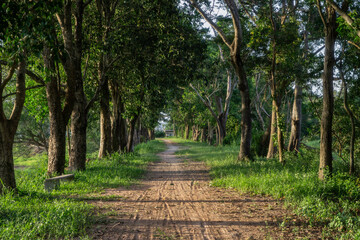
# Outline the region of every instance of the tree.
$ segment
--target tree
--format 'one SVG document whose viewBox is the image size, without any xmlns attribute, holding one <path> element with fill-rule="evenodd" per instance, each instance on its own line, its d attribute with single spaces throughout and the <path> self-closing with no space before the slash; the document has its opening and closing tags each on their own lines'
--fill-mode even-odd
<svg viewBox="0 0 360 240">
<path fill-rule="evenodd" d="M 19 122 L 21 114 L 25 99 L 25 77 L 26 63 L 25 56 L 26 55 L 22 54 L 19 60 L 15 60 L 11 65 L 7 76 L 3 79 L 2 74 L 3 76 L 2 66 L 0 64 L 0 95 L 3 99 L 3 94 L 5 89 L 9 83 L 12 79 L 15 71 L 17 68 L 16 87 L 16 96 L 14 100 L 14 104 L 13 109 L 10 116 L 8 118 L 4 111 L 3 100 L 0 101 L 0 160 L 0 178 L 1 182 L 0 187 L 0 195 L 7 189 L 16 189 L 16 184 L 15 179 L 13 157 L 13 147 L 14 139 Z"/>
<path fill-rule="evenodd" d="M 324 67 L 322 79 L 323 85 L 323 106 L 321 118 L 320 149 L 319 179 L 324 180 L 328 174 L 332 174 L 332 132 L 333 110 L 334 99 L 333 92 L 333 78 L 335 61 L 335 57 L 334 55 L 336 38 L 338 34 L 336 30 L 337 29 L 336 12 L 332 6 L 328 4 L 325 7 L 326 14 L 324 16 L 322 4 L 321 6 L 321 0 L 317 0 L 317 5 L 320 16 L 324 25 L 325 43 L 325 48 Z M 348 4 L 344 4 L 342 7 L 346 9 Z"/>
<path fill-rule="evenodd" d="M 210 25 L 214 28 L 230 51 L 230 61 L 239 80 L 238 87 L 241 94 L 242 113 L 241 124 L 242 128 L 241 133 L 241 137 L 240 150 L 238 158 L 240 160 L 248 159 L 251 158 L 250 148 L 251 142 L 251 120 L 250 97 L 249 86 L 243 60 L 241 54 L 241 48 L 243 44 L 243 40 L 241 20 L 239 13 L 239 10 L 234 0 L 224 0 L 224 2 L 230 12 L 233 24 L 233 38 L 231 42 L 228 37 L 224 32 L 200 6 L 197 1 L 193 0 L 187 0 L 199 13 Z"/>
<path fill-rule="evenodd" d="M 225 77 L 221 70 L 222 67 L 225 67 L 221 64 L 225 61 L 222 50 L 220 45 L 218 46 L 219 52 L 218 61 L 220 61 L 217 71 L 214 73 L 210 71 L 208 72 L 211 74 L 205 74 L 204 78 L 209 78 L 204 81 L 200 82 L 197 88 L 191 83 L 190 86 L 196 93 L 204 105 L 209 111 L 216 122 L 217 127 L 218 139 L 218 144 L 223 146 L 223 142 L 226 135 L 226 124 L 230 108 L 230 104 L 234 88 L 236 87 L 237 83 L 237 79 L 232 77 L 232 75 L 229 69 L 226 69 L 226 79 L 227 77 L 226 86 L 225 100 L 223 104 L 223 99 L 218 92 L 222 93 L 225 86 L 222 82 Z M 207 69 L 211 69 L 217 63 L 211 62 L 207 64 L 210 66 L 205 66 L 205 71 L 209 71 Z M 205 86 L 205 92 L 209 93 L 203 97 L 199 90 L 202 86 L 203 89 Z M 209 75 L 213 75 L 214 77 L 213 81 L 209 83 L 212 76 Z M 215 107 L 214 107 L 211 99 L 214 99 Z"/>
<path fill-rule="evenodd" d="M 41 3 L 27 3 L 15 1 L 4 1 L 0 7 L 1 21 L 2 27 L 0 31 L 1 52 L 0 59 L 0 94 L 1 98 L 0 105 L 0 178 L 1 182 L 0 187 L 0 194 L 4 193 L 5 189 L 16 189 L 13 158 L 13 148 L 14 138 L 17 130 L 25 100 L 26 87 L 25 80 L 26 69 L 29 56 L 38 54 L 40 52 L 41 40 L 47 37 L 47 32 L 49 25 L 48 13 L 51 8 L 56 9 L 57 3 L 54 2 L 48 5 Z M 9 96 L 13 103 L 11 112 L 7 112 L 4 108 L 4 103 L 9 100 Z M 5 77 L 4 70 L 9 72 Z M 13 77 L 16 71 L 16 81 Z"/>
</svg>

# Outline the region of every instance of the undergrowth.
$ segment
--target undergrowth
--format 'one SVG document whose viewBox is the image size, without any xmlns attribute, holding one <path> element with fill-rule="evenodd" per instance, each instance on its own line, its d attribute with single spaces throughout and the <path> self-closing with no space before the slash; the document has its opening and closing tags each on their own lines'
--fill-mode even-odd
<svg viewBox="0 0 360 240">
<path fill-rule="evenodd" d="M 156 153 L 166 149 L 165 145 L 159 141 L 153 141 L 146 143 L 137 145 L 133 154 L 116 154 L 101 160 L 94 157 L 96 153 L 89 155 L 91 160 L 87 163 L 87 167 L 86 171 L 80 172 L 75 172 L 75 179 L 73 182 L 61 183 L 59 189 L 49 193 L 44 190 L 44 184 L 46 169 L 46 155 L 39 155 L 28 159 L 20 158 L 15 160 L 15 165 L 20 165 L 24 167 L 16 169 L 16 179 L 19 193 L 9 192 L 0 197 L 0 239 L 71 239 L 77 236 L 84 236 L 86 228 L 92 224 L 94 219 L 93 214 L 93 206 L 82 201 L 85 199 L 97 199 L 101 198 L 99 193 L 106 188 L 113 188 L 121 186 L 128 186 L 134 183 L 143 176 L 147 163 L 157 160 Z"/>
<path fill-rule="evenodd" d="M 285 200 L 285 203 L 293 208 L 298 215 L 305 216 L 311 225 L 319 225 L 324 226 L 324 235 L 332 238 L 341 239 L 360 239 L 360 179 L 355 177 L 350 177 L 347 173 L 348 167 L 340 160 L 334 160 L 334 173 L 332 177 L 326 181 L 322 181 L 318 180 L 318 169 L 319 163 L 318 156 L 318 152 L 304 149 L 298 156 L 288 153 L 285 154 L 286 163 L 285 167 L 275 159 L 268 160 L 264 158 L 256 157 L 254 162 L 239 162 L 237 159 L 238 151 L 238 146 L 213 147 L 206 144 L 196 143 L 179 139 L 172 139 L 189 147 L 177 153 L 196 160 L 205 161 L 211 168 L 212 185 L 221 187 L 238 189 L 242 192 L 264 195 L 269 195 L 279 199 Z"/>
</svg>

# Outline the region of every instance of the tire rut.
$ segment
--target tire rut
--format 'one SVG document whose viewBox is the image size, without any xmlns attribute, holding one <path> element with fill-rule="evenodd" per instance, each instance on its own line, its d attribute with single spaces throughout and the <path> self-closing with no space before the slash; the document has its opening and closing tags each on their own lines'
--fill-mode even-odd
<svg viewBox="0 0 360 240">
<path fill-rule="evenodd" d="M 101 201 L 92 203 L 108 212 L 107 208 L 114 209 L 117 214 L 108 217 L 109 222 L 99 223 L 90 231 L 90 236 L 94 239 L 164 239 L 201 240 L 264 239 L 268 238 L 277 239 L 292 239 L 301 235 L 305 236 L 311 239 L 321 238 L 320 230 L 299 226 L 288 226 L 284 228 L 279 227 L 279 221 L 290 214 L 288 210 L 283 209 L 282 204 L 275 200 L 268 197 L 242 195 L 238 192 L 233 190 L 210 187 L 210 179 L 207 168 L 204 163 L 200 162 L 185 161 L 174 154 L 180 147 L 165 140 L 168 147 L 166 151 L 159 154 L 161 161 L 154 163 L 149 166 L 147 174 L 141 184 L 134 186 L 129 189 L 123 188 L 109 191 L 109 194 L 122 196 L 122 200 L 105 202 Z M 292 230 L 297 227 L 297 234 Z"/>
</svg>

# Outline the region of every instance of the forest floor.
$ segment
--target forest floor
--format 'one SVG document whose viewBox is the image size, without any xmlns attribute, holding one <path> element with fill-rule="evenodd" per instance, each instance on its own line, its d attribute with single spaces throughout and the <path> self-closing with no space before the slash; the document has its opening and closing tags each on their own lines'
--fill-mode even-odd
<svg viewBox="0 0 360 240">
<path fill-rule="evenodd" d="M 89 236 L 94 239 L 222 239 L 322 239 L 321 228 L 310 227 L 304 219 L 299 219 L 290 209 L 286 209 L 281 201 L 265 196 L 257 196 L 246 194 L 242 194 L 235 190 L 212 187 L 207 166 L 202 162 L 187 160 L 174 154 L 182 147 L 166 139 L 167 150 L 159 154 L 161 160 L 150 164 L 146 175 L 140 183 L 129 188 L 124 187 L 106 190 L 101 196 L 109 196 L 109 200 L 87 200 L 98 208 L 98 215 L 103 217 L 101 221 L 97 221 L 95 225 L 88 232 Z"/>
</svg>

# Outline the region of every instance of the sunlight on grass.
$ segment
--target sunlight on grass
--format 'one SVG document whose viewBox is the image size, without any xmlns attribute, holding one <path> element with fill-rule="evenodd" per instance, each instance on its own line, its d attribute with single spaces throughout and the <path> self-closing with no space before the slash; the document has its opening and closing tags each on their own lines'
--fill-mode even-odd
<svg viewBox="0 0 360 240">
<path fill-rule="evenodd" d="M 82 201 L 82 199 L 103 199 L 100 195 L 96 196 L 88 195 L 91 193 L 97 193 L 106 188 L 113 188 L 121 186 L 129 186 L 138 181 L 144 175 L 148 162 L 155 161 L 159 158 L 155 154 L 166 149 L 165 143 L 156 140 L 145 143 L 136 146 L 133 154 L 115 154 L 104 159 L 93 159 L 87 165 L 87 170 L 83 172 L 75 172 L 75 181 L 61 184 L 59 189 L 49 193 L 44 190 L 44 183 L 46 172 L 46 156 L 42 155 L 26 158 L 15 159 L 16 165 L 27 166 L 26 168 L 20 168 L 16 170 L 16 177 L 19 193 L 17 194 L 10 192 L 0 197 L 0 239 L 71 239 L 76 236 L 84 236 L 86 228 L 92 224 L 93 220 L 93 206 Z"/>
<path fill-rule="evenodd" d="M 172 141 L 179 143 L 186 147 L 176 153 L 195 160 L 203 161 L 211 167 L 210 174 L 212 178 L 211 184 L 214 186 L 237 189 L 242 192 L 264 195 L 270 195 L 279 199 L 284 199 L 286 204 L 293 207 L 297 214 L 307 217 L 311 224 L 325 224 L 327 227 L 325 231 L 330 236 L 335 232 L 339 238 L 346 239 L 360 239 L 360 180 L 353 177 L 349 177 L 347 173 L 347 167 L 341 160 L 334 160 L 334 168 L 335 172 L 332 178 L 325 182 L 319 181 L 317 175 L 319 162 L 317 152 L 303 149 L 302 154 L 298 156 L 288 153 L 284 154 L 288 163 L 284 166 L 275 159 L 268 159 L 257 157 L 254 162 L 242 162 L 237 160 L 238 146 L 213 147 L 203 143 L 197 143 L 180 139 L 172 139 Z"/>
</svg>

